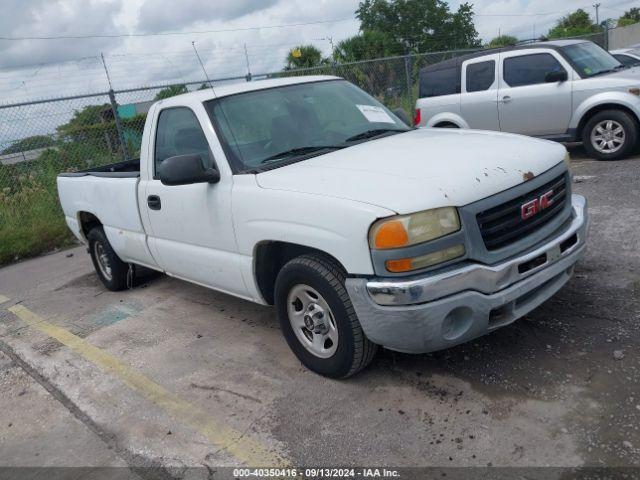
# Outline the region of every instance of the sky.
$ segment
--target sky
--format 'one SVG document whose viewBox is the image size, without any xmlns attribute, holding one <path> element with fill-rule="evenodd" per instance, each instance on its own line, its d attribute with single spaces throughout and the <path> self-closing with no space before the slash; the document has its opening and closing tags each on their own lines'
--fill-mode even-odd
<svg viewBox="0 0 640 480">
<path fill-rule="evenodd" d="M 332 41 L 336 42 L 357 33 L 359 25 L 354 15 L 359 0 L 39 0 L 2 0 L 0 7 L 0 36 L 13 38 L 54 36 L 140 34 L 175 32 L 218 32 L 175 35 L 48 40 L 0 40 L 0 102 L 46 97 L 51 94 L 76 94 L 109 89 L 100 54 L 104 54 L 114 89 L 129 88 L 172 81 L 200 79 L 202 74 L 190 42 L 195 42 L 210 75 L 217 78 L 247 74 L 246 44 L 249 68 L 253 74 L 280 70 L 287 52 L 295 44 L 313 43 L 329 55 Z M 577 8 L 584 8 L 593 13 L 592 2 L 581 0 L 474 0 L 475 22 L 481 38 L 486 41 L 500 33 L 528 39 L 546 32 L 560 16 Z M 626 0 L 601 0 L 600 18 L 617 17 L 637 2 Z M 311 22 L 328 22 L 310 25 L 244 30 L 255 27 L 268 27 Z M 449 1 L 452 11 L 458 7 L 460 0 Z M 234 32 L 220 30 L 239 29 Z"/>
<path fill-rule="evenodd" d="M 191 46 L 194 41 L 210 78 L 244 76 L 249 69 L 253 75 L 280 70 L 289 49 L 295 45 L 313 43 L 329 56 L 332 42 L 337 42 L 358 32 L 359 23 L 354 14 L 359 0 L 0 0 L 0 37 L 11 39 L 0 39 L 0 105 L 49 98 L 107 91 L 111 86 L 116 90 L 171 83 L 202 80 L 204 74 Z M 562 15 L 581 7 L 593 14 L 592 2 L 581 0 L 470 0 L 474 7 L 476 27 L 482 39 L 487 41 L 501 33 L 527 39 L 545 33 Z M 51 105 L 27 112 L 0 112 L 0 141 L 13 114 L 17 119 L 39 117 L 42 124 L 49 117 L 51 125 L 59 121 L 58 107 Z M 600 18 L 617 18 L 627 9 L 638 4 L 637 0 L 600 0 Z M 119 104 L 152 99 L 154 92 L 133 92 L 120 96 Z M 103 38 L 29 39 L 24 37 L 79 36 L 102 34 Z M 70 112 L 87 102 L 68 101 L 64 111 Z M 161 35 L 123 37 L 117 35 L 138 34 L 166 33 Z M 450 0 L 451 10 L 456 10 L 461 0 Z M 110 77 L 105 74 L 105 63 Z"/>
</svg>

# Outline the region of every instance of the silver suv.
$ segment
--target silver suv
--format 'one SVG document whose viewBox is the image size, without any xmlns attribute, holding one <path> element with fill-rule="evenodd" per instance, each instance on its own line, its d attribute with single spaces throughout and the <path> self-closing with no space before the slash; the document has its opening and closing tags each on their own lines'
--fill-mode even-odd
<svg viewBox="0 0 640 480">
<path fill-rule="evenodd" d="M 617 160 L 630 154 L 636 147 L 639 139 L 640 99 L 640 67 L 628 68 L 606 51 L 592 42 L 576 40 L 565 40 L 536 43 L 480 52 L 425 67 L 420 72 L 419 98 L 414 122 L 417 126 L 494 130 L 528 135 L 565 142 L 582 142 L 590 155 L 601 160 Z"/>
</svg>

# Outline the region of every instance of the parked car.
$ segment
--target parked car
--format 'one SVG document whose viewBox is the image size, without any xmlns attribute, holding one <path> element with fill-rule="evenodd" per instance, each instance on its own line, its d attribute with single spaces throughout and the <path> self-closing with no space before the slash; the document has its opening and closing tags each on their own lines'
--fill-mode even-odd
<svg viewBox="0 0 640 480">
<path fill-rule="evenodd" d="M 635 67 L 640 66 L 640 47 L 636 47 L 634 48 L 629 48 L 612 50 L 610 52 L 619 62 L 628 67 Z"/>
<path fill-rule="evenodd" d="M 543 42 L 479 52 L 426 67 L 420 71 L 419 99 L 416 105 L 416 121 L 419 126 L 482 129 L 516 133 L 565 142 L 581 141 L 590 155 L 601 160 L 617 160 L 629 155 L 637 146 L 639 135 L 640 101 L 640 68 L 627 68 L 606 51 L 592 42 L 575 40 Z"/>
<path fill-rule="evenodd" d="M 350 83 L 335 77 L 298 77 L 244 83 L 199 91 L 160 101 L 150 108 L 143 132 L 142 159 L 58 176 L 58 190 L 67 225 L 87 246 L 99 278 L 109 290 L 126 289 L 138 265 L 258 303 L 275 306 L 285 338 L 301 362 L 315 372 L 332 377 L 348 377 L 365 367 L 372 359 L 378 345 L 404 352 L 430 352 L 462 343 L 516 321 L 557 292 L 568 280 L 584 251 L 587 233 L 586 200 L 572 193 L 566 148 L 556 143 L 493 132 L 410 129 L 379 102 Z"/>
</svg>

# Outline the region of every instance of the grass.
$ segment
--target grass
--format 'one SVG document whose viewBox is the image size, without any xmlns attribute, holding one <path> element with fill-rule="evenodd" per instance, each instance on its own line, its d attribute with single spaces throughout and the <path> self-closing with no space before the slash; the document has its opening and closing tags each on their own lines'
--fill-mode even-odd
<svg viewBox="0 0 640 480">
<path fill-rule="evenodd" d="M 24 181 L 12 191 L 6 188 L 0 193 L 0 265 L 11 263 L 24 258 L 33 256 L 72 244 L 73 237 L 66 224 L 56 196 L 54 175 L 48 182 Z"/>
<path fill-rule="evenodd" d="M 0 266 L 74 244 L 74 237 L 67 226 L 59 203 L 56 182 L 57 175 L 61 172 L 76 171 L 83 168 L 111 163 L 120 160 L 118 153 L 112 153 L 100 145 L 77 141 L 68 143 L 61 143 L 54 148 L 43 152 L 37 160 L 13 165 L 0 165 Z"/>
</svg>

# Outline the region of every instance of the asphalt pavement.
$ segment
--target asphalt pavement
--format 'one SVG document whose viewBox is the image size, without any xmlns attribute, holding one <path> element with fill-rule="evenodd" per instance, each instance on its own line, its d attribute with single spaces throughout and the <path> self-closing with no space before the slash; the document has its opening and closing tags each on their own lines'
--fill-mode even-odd
<svg viewBox="0 0 640 480">
<path fill-rule="evenodd" d="M 521 467 L 640 466 L 640 253 L 640 158 L 608 163 L 588 160 L 580 149 L 573 149 L 574 191 L 588 197 L 592 224 L 587 256 L 577 266 L 575 276 L 558 295 L 520 321 L 468 344 L 432 354 L 415 356 L 381 351 L 366 372 L 345 381 L 330 380 L 309 372 L 293 357 L 282 336 L 273 310 L 161 275 L 151 275 L 140 280 L 133 290 L 116 293 L 106 291 L 97 279 L 86 251 L 81 246 L 0 269 L 0 466 L 118 466 L 145 477 L 145 466 L 154 469 L 197 467 L 208 473 L 221 466 L 250 465 L 346 466 L 516 466 Z"/>
</svg>

